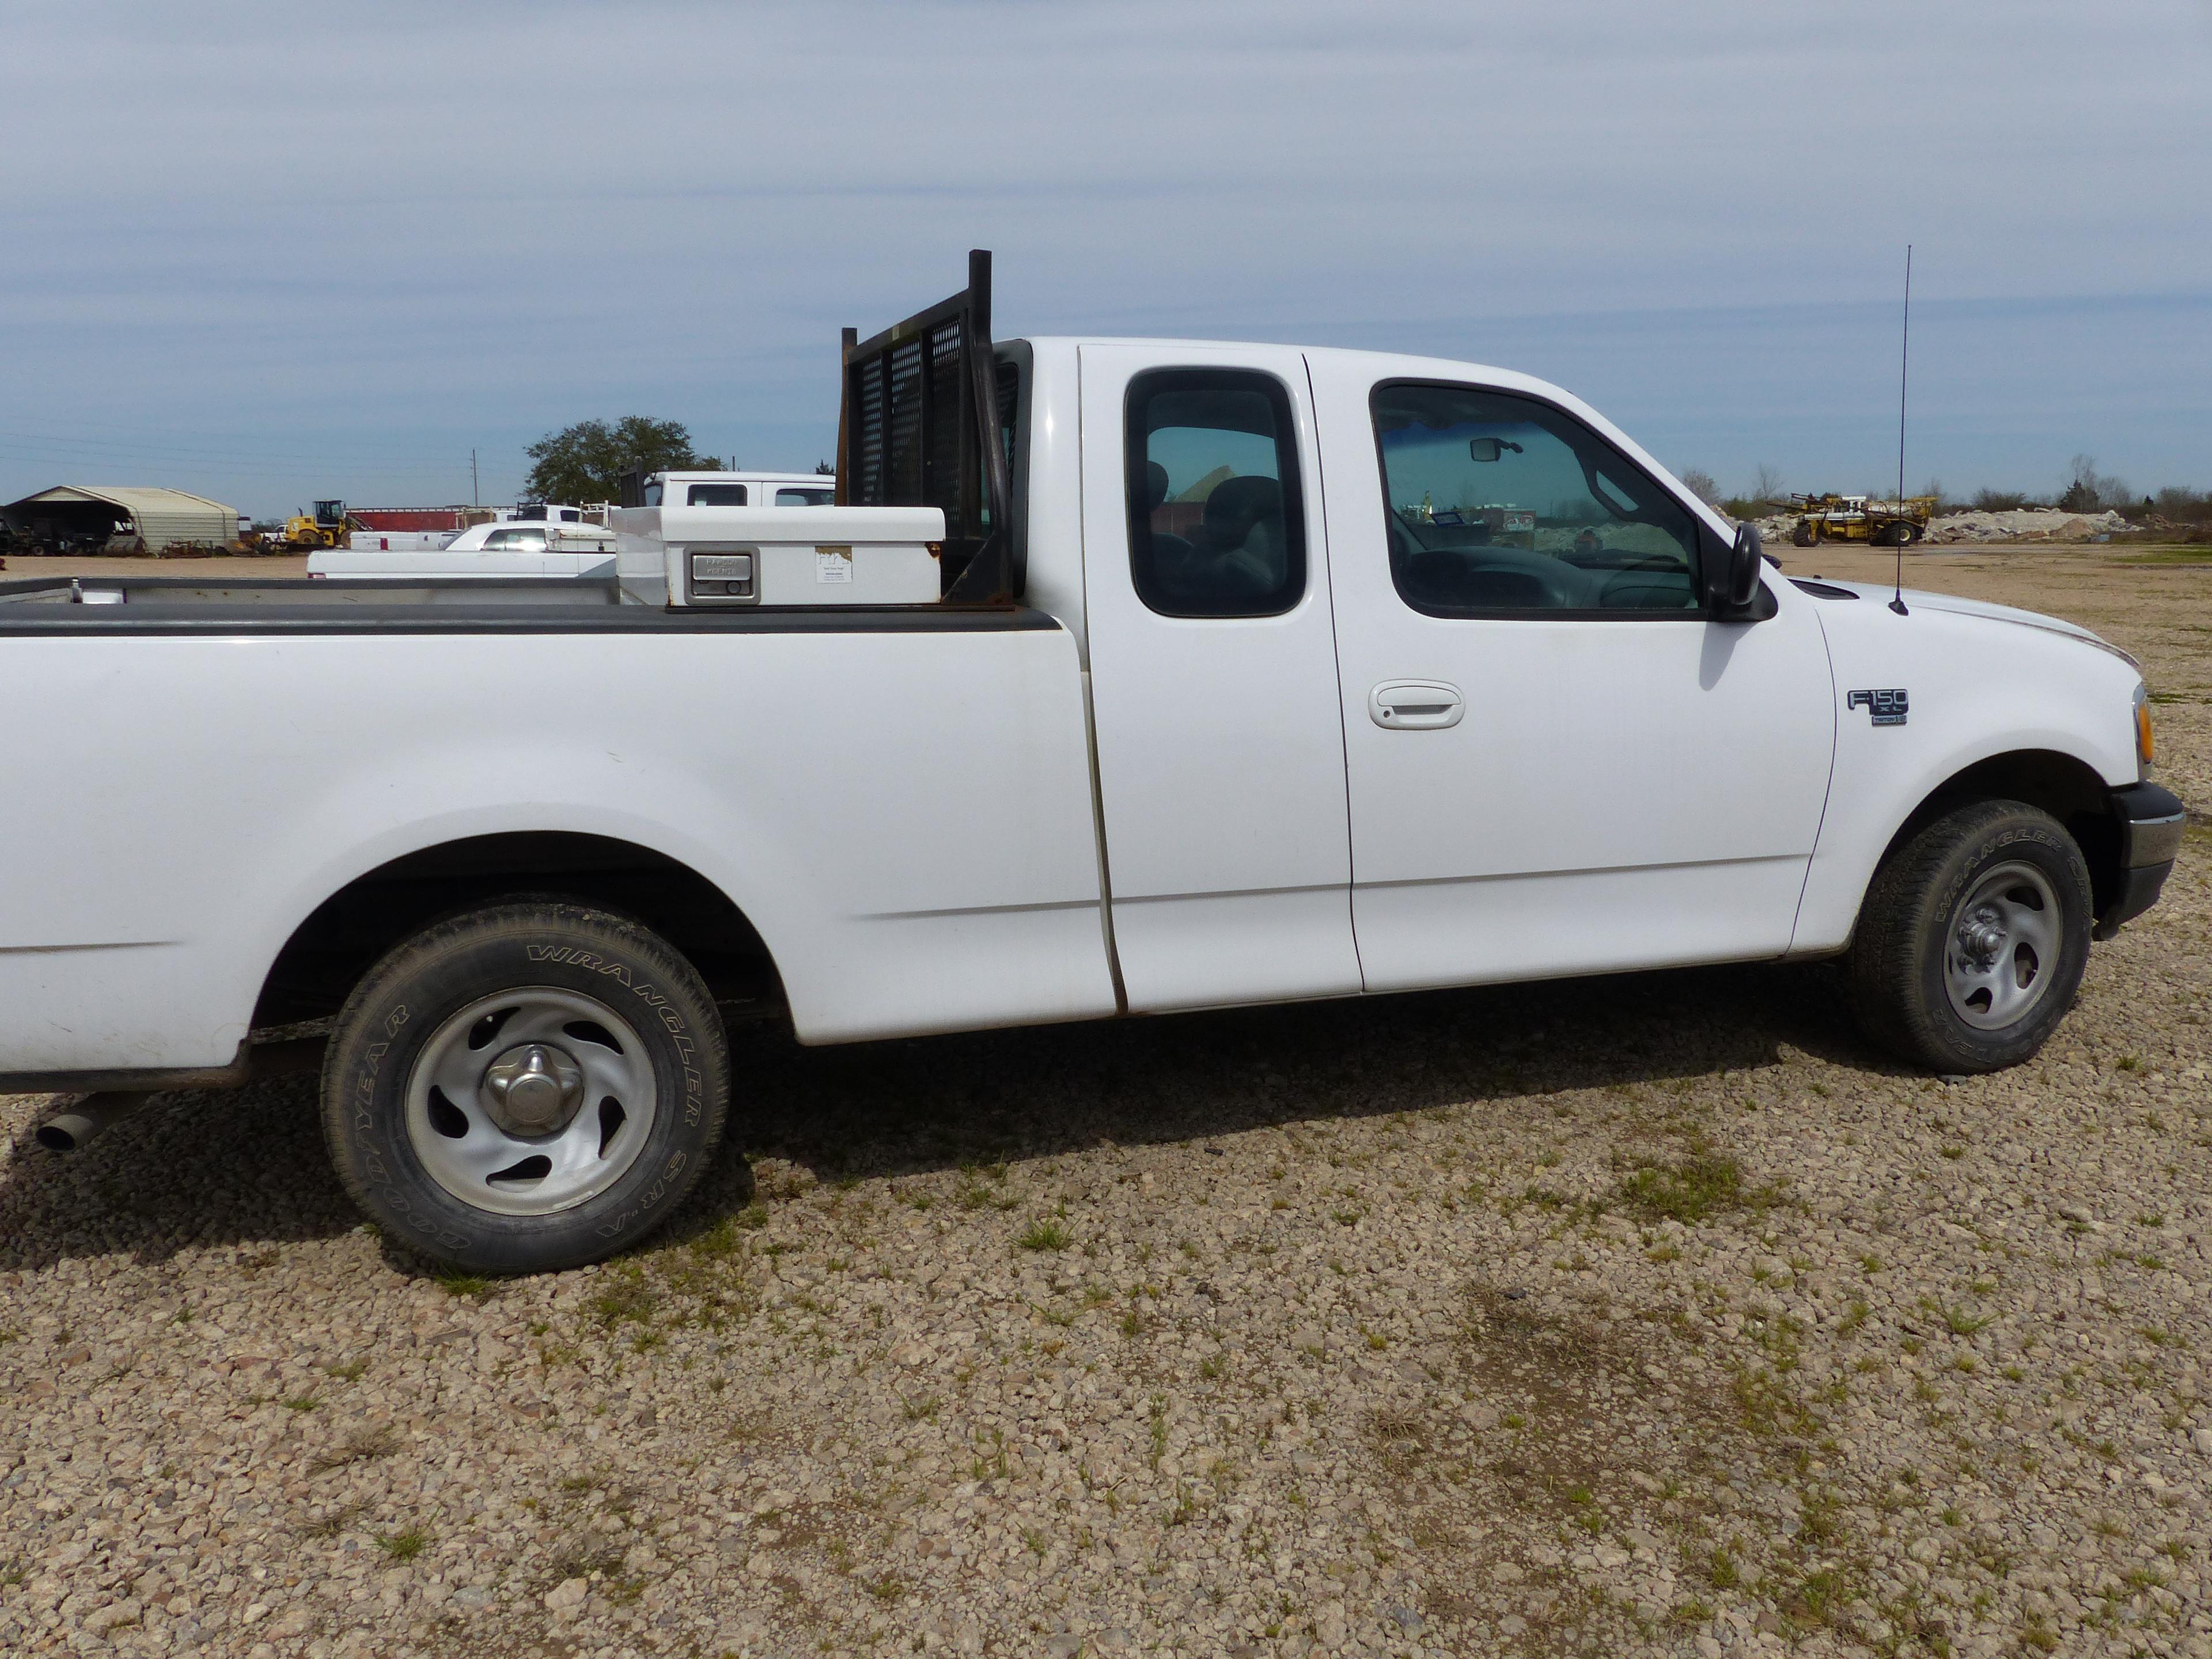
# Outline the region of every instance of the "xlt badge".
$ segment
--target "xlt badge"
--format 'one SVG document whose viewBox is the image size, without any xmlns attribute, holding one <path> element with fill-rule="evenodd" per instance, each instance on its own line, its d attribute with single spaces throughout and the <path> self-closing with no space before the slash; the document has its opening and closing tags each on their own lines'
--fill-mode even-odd
<svg viewBox="0 0 2212 1659">
<path fill-rule="evenodd" d="M 1869 709 L 1872 726 L 1902 726 L 1907 723 L 1909 703 L 1907 690 L 1899 688 L 1882 690 L 1854 690 L 1847 694 L 1847 707 L 1855 709 L 1863 706 Z"/>
</svg>

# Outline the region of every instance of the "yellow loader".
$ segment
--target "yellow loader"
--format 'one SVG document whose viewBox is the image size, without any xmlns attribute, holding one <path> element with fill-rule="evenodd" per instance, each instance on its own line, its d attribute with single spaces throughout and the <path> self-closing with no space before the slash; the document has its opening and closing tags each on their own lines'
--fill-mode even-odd
<svg viewBox="0 0 2212 1659">
<path fill-rule="evenodd" d="M 347 513 L 343 501 L 326 500 L 314 502 L 313 516 L 295 515 L 288 520 L 283 536 L 284 544 L 295 550 L 312 550 L 348 546 L 350 532 L 363 527 Z"/>
<path fill-rule="evenodd" d="M 1802 548 L 1826 541 L 1863 541 L 1883 546 L 1908 546 L 1923 538 L 1938 499 L 1931 495 L 1911 497 L 1899 501 L 1875 501 L 1863 495 L 1794 495 L 1790 499 L 1799 514 L 1792 532 L 1792 544 Z"/>
</svg>

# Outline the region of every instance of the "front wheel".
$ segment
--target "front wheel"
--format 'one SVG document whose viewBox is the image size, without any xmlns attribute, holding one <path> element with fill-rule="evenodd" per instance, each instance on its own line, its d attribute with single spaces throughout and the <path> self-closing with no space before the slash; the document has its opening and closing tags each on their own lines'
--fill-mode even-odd
<svg viewBox="0 0 2212 1659">
<path fill-rule="evenodd" d="M 1869 1037 L 1899 1057 L 1946 1073 L 1986 1073 L 2020 1064 L 2039 1051 L 2075 1000 L 2087 958 L 2093 917 L 2090 878 L 2080 848 L 2050 815 L 2019 801 L 1990 801 L 1960 808 L 1925 826 L 1884 863 L 1869 887 L 1847 963 L 1854 1011 Z"/>
<path fill-rule="evenodd" d="M 729 1087 L 727 1043 L 710 994 L 689 963 L 658 936 L 627 919 L 580 904 L 517 902 L 475 911 L 434 925 L 395 948 L 366 975 L 340 1014 L 324 1071 L 323 1126 L 337 1170 L 352 1197 L 398 1242 L 457 1268 L 487 1274 L 550 1271 L 600 1259 L 641 1238 L 667 1218 L 702 1176 L 722 1132 Z"/>
</svg>

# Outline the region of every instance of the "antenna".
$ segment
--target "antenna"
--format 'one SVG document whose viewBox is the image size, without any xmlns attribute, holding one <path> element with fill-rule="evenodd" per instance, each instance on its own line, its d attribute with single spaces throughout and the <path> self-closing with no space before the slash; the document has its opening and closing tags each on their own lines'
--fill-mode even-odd
<svg viewBox="0 0 2212 1659">
<path fill-rule="evenodd" d="M 1905 496 L 1907 375 L 1909 362 L 1909 332 L 1911 245 L 1908 244 L 1906 252 L 1900 366 L 1899 440 L 1897 504 L 1900 516 L 1893 532 L 1897 550 L 1894 592 L 1889 608 L 1900 616 L 1910 614 L 1902 599 L 1902 559 L 1905 542 Z"/>
</svg>

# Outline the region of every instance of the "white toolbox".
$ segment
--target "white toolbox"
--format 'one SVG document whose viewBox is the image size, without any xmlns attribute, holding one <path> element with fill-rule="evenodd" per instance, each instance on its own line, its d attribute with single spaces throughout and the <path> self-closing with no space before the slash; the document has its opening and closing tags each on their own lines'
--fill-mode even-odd
<svg viewBox="0 0 2212 1659">
<path fill-rule="evenodd" d="M 702 507 L 614 508 L 608 518 L 617 539 L 619 575 L 625 596 L 639 602 L 676 608 L 933 604 L 941 598 L 940 552 L 945 532 L 943 511 L 934 507 Z"/>
</svg>

